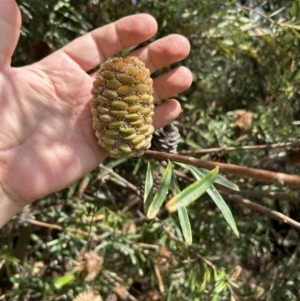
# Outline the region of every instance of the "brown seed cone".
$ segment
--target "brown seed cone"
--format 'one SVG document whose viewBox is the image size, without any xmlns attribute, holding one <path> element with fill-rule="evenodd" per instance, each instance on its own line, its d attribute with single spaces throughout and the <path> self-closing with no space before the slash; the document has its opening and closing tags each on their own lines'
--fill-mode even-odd
<svg viewBox="0 0 300 301">
<path fill-rule="evenodd" d="M 235 110 L 233 116 L 234 121 L 233 126 L 241 129 L 242 130 L 248 130 L 251 126 L 253 122 L 254 115 L 252 112 L 244 110 Z"/>
<path fill-rule="evenodd" d="M 176 266 L 177 266 L 177 262 L 173 255 L 172 254 L 166 247 L 162 246 L 160 246 L 157 253 L 156 262 L 160 271 L 164 272 L 168 271 Z"/>
<path fill-rule="evenodd" d="M 94 280 L 102 269 L 104 260 L 102 256 L 100 256 L 97 252 L 93 251 L 89 251 L 79 255 L 77 258 L 77 266 L 75 267 L 75 271 L 85 273 L 87 277 L 87 280 L 90 281 Z"/>
<path fill-rule="evenodd" d="M 114 58 L 106 61 L 97 73 L 93 86 L 92 92 L 93 98 L 91 102 L 91 108 L 93 116 L 93 127 L 95 130 L 99 145 L 109 151 L 111 157 L 116 158 L 128 158 L 141 156 L 151 145 L 151 141 L 154 130 L 152 123 L 152 117 L 154 114 L 152 79 L 150 77 L 150 72 L 145 66 L 145 64 L 136 57 L 129 56 L 122 58 Z"/>
</svg>

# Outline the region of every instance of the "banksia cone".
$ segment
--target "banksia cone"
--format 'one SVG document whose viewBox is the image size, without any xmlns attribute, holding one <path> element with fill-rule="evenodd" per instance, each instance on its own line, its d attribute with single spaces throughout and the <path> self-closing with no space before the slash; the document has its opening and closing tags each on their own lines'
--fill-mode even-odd
<svg viewBox="0 0 300 301">
<path fill-rule="evenodd" d="M 141 156 L 151 145 L 151 141 L 154 130 L 152 123 L 152 117 L 154 114 L 152 79 L 150 77 L 150 72 L 138 58 L 129 56 L 122 58 L 114 58 L 106 61 L 98 72 L 94 82 L 92 92 L 93 98 L 91 104 L 93 119 L 93 127 L 95 130 L 99 145 L 109 151 L 111 157 L 116 158 L 127 158 Z"/>
</svg>

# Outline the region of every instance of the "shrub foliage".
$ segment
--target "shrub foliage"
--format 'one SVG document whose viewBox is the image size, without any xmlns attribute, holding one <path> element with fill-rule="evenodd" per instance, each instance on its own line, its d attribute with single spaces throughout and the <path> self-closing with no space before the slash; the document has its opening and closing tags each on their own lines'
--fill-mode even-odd
<svg viewBox="0 0 300 301">
<path fill-rule="evenodd" d="M 231 210 L 239 233 L 239 239 L 224 218 L 221 211 L 207 194 L 201 196 L 184 211 L 179 214 L 171 213 L 163 206 L 154 219 L 148 219 L 143 204 L 144 191 L 155 193 L 164 189 L 159 185 L 166 177 L 166 162 L 144 158 L 124 160 L 108 159 L 91 173 L 64 190 L 48 196 L 26 208 L 0 232 L 0 300 L 74 300 L 87 300 L 80 293 L 89 291 L 89 297 L 97 301 L 96 291 L 105 300 L 292 300 L 299 300 L 299 228 L 233 201 L 232 197 L 249 198 L 251 202 L 282 213 L 300 223 L 299 206 L 300 196 L 299 191 L 287 185 L 277 185 L 234 175 L 221 174 L 239 186 L 240 191 L 225 191 L 216 183 L 217 188 Z M 142 47 L 154 40 L 172 33 L 182 34 L 188 38 L 192 47 L 189 57 L 180 64 L 190 67 L 194 76 L 193 83 L 189 90 L 177 96 L 182 105 L 182 112 L 176 123 L 181 137 L 178 149 L 180 155 L 191 155 L 201 159 L 297 175 L 300 170 L 300 146 L 298 142 L 300 135 L 300 98 L 299 94 L 300 72 L 299 48 L 300 40 L 300 4 L 298 0 L 281 1 L 243 0 L 184 1 L 174 0 L 87 0 L 18 0 L 23 20 L 20 40 L 13 59 L 13 65 L 17 67 L 37 61 L 84 33 L 130 14 L 145 12 L 152 14 L 158 20 L 159 28 L 155 38 L 135 47 Z M 182 165 L 173 164 L 172 176 L 169 180 L 168 200 L 196 181 L 192 173 Z M 182 228 L 182 221 L 188 217 L 189 228 Z M 147 171 L 147 162 L 151 162 L 152 176 Z"/>
</svg>

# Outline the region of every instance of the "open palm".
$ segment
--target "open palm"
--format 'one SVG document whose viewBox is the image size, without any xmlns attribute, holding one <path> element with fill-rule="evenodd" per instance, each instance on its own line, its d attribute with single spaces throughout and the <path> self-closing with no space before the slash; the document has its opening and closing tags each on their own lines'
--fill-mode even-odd
<svg viewBox="0 0 300 301">
<path fill-rule="evenodd" d="M 41 61 L 23 68 L 12 68 L 10 64 L 12 55 L 18 41 L 21 20 L 17 4 L 12 0 L 2 0 L 0 4 L 0 23 L 2 39 L 0 47 L 0 118 L 1 122 L 0 133 L 0 202 L 11 202 L 16 207 L 20 208 L 36 199 L 63 188 L 84 175 L 104 160 L 108 153 L 98 145 L 92 126 L 92 118 L 90 108 L 91 90 L 93 77 L 86 72 L 98 65 L 107 58 L 114 55 L 123 49 L 145 41 L 154 35 L 157 29 L 157 24 L 151 16 L 144 14 L 129 16 L 116 22 L 95 30 L 75 40 Z M 131 54 L 139 57 L 152 72 L 186 57 L 189 51 L 189 42 L 179 35 L 171 35 L 144 48 L 135 51 Z M 154 96 L 156 101 L 167 98 L 188 88 L 192 78 L 189 70 L 182 66 L 154 79 Z M 162 127 L 178 116 L 180 110 L 179 103 L 172 99 L 155 108 L 154 127 Z"/>
</svg>

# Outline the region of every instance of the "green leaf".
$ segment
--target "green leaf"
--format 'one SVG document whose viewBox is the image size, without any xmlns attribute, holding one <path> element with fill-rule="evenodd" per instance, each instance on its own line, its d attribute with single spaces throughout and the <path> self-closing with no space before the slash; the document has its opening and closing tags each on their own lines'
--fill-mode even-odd
<svg viewBox="0 0 300 301">
<path fill-rule="evenodd" d="M 220 175 L 218 175 L 215 181 L 215 183 L 219 184 L 233 190 L 238 191 L 239 191 L 239 187 L 235 184 L 229 180 L 224 177 Z M 190 165 L 185 164 L 177 162 L 173 162 L 180 166 L 186 169 L 189 169 Z M 203 168 L 198 168 L 199 171 L 205 175 L 209 173 L 209 171 Z"/>
<path fill-rule="evenodd" d="M 214 291 L 219 294 L 224 291 L 227 287 L 227 282 L 223 282 L 221 283 L 217 286 L 215 287 Z"/>
<path fill-rule="evenodd" d="M 181 228 L 184 238 L 187 244 L 190 245 L 192 244 L 192 234 L 190 222 L 188 214 L 186 207 L 181 207 L 183 208 L 178 208 L 178 215 Z M 172 178 L 172 187 L 175 191 L 178 195 L 181 191 L 179 187 L 175 177 L 173 173 Z"/>
<path fill-rule="evenodd" d="M 278 14 L 282 11 L 286 9 L 286 7 L 284 6 L 282 7 L 269 15 L 268 17 L 271 18 Z"/>
<path fill-rule="evenodd" d="M 214 186 L 212 186 L 207 192 L 221 211 L 225 219 L 229 225 L 232 229 L 236 236 L 239 237 L 239 233 L 234 219 L 230 209 L 222 197 Z"/>
<path fill-rule="evenodd" d="M 63 275 L 65 276 L 59 277 L 59 278 L 55 280 L 54 285 L 54 286 L 56 289 L 60 289 L 65 286 L 71 284 L 76 278 L 74 274 L 73 273 L 69 273 L 67 274 Z"/>
<path fill-rule="evenodd" d="M 171 182 L 172 186 L 172 190 L 173 188 L 176 193 L 177 194 L 179 194 L 181 191 L 177 182 L 175 175 L 173 173 L 172 178 L 172 184 Z"/>
<path fill-rule="evenodd" d="M 0 259 L 2 259 L 8 262 L 17 263 L 21 262 L 20 261 L 18 258 L 11 256 L 7 254 L 0 254 Z"/>
<path fill-rule="evenodd" d="M 291 11 L 291 14 L 292 16 L 297 18 L 298 16 L 299 18 L 299 3 L 297 1 L 293 1 L 290 11 Z"/>
<path fill-rule="evenodd" d="M 169 211 L 172 212 L 176 211 L 178 208 L 187 206 L 191 203 L 195 201 L 202 195 L 203 195 L 216 179 L 218 174 L 218 167 L 216 167 L 200 180 L 190 185 L 170 200 L 169 201 L 166 206 Z"/>
<path fill-rule="evenodd" d="M 203 277 L 203 281 L 200 286 L 199 291 L 199 292 L 203 292 L 203 291 L 208 288 L 207 287 L 211 279 L 211 273 L 209 269 L 205 263 L 203 263 L 204 274 Z"/>
<path fill-rule="evenodd" d="M 169 187 L 170 187 L 172 175 L 172 164 L 169 160 L 167 166 L 160 184 L 151 204 L 150 204 L 149 208 L 147 212 L 147 217 L 150 219 L 155 217 L 159 211 L 165 199 L 168 192 Z"/>
<path fill-rule="evenodd" d="M 219 294 L 214 294 L 213 299 L 212 297 L 211 301 L 218 301 L 219 299 Z"/>
<path fill-rule="evenodd" d="M 239 187 L 235 184 L 224 177 L 219 175 L 218 174 L 217 180 L 216 178 L 215 183 L 219 184 L 226 187 L 236 191 L 239 191 Z M 210 171 L 207 170 L 202 168 L 199 168 L 199 171 L 203 174 L 205 175 L 206 174 Z"/>
<path fill-rule="evenodd" d="M 188 214 L 186 207 L 182 207 L 178 208 L 178 213 L 180 224 L 184 238 L 187 244 L 190 245 L 192 244 L 192 234 L 190 222 Z"/>
<path fill-rule="evenodd" d="M 239 237 L 239 232 L 238 232 L 236 224 L 230 209 L 229 208 L 223 198 L 219 193 L 216 188 L 212 185 L 207 191 L 207 192 L 221 211 L 225 219 L 237 237 Z M 203 177 L 203 173 L 200 170 L 193 166 L 189 166 L 190 169 L 192 173 L 197 180 L 201 179 Z"/>
<path fill-rule="evenodd" d="M 153 198 L 153 180 L 151 162 L 149 161 L 148 160 L 147 169 L 145 182 L 144 195 L 144 212 L 147 212 L 151 202 Z"/>
<path fill-rule="evenodd" d="M 292 76 L 292 80 L 299 81 L 300 77 L 300 70 L 298 69 L 296 70 L 295 70 Z"/>
</svg>

